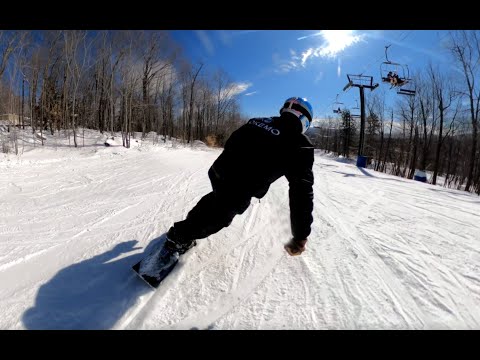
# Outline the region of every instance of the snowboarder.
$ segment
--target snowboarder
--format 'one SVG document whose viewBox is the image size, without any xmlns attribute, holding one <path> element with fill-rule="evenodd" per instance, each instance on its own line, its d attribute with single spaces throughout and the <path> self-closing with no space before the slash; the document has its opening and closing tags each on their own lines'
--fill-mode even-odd
<svg viewBox="0 0 480 360">
<path fill-rule="evenodd" d="M 314 149 L 312 143 L 305 134 L 310 126 L 313 115 L 312 106 L 305 98 L 291 97 L 285 101 L 280 110 L 280 116 L 265 118 L 253 118 L 234 132 L 227 141 L 223 151 L 210 168 L 208 172 L 212 187 L 212 191 L 204 196 L 188 214 L 185 220 L 174 223 L 167 233 L 162 257 L 171 255 L 176 259 L 196 244 L 196 240 L 207 237 L 230 225 L 236 215 L 244 213 L 250 204 L 252 197 L 260 199 L 265 196 L 271 184 L 282 176 L 286 177 L 289 183 L 289 197 L 291 228 L 293 237 L 285 246 L 285 250 L 292 256 L 299 255 L 304 251 L 311 230 L 313 205 L 313 185 L 314 179 L 312 169 L 314 158 Z M 171 259 L 156 259 L 165 264 L 171 264 Z"/>
<path fill-rule="evenodd" d="M 233 133 L 226 143 L 222 153 L 210 168 L 208 174 L 212 185 L 213 191 L 203 197 L 188 214 L 185 220 L 176 223 L 168 230 L 166 246 L 173 248 L 182 254 L 196 244 L 195 240 L 207 237 L 230 225 L 235 215 L 243 213 L 248 208 L 252 197 L 261 198 L 265 196 L 271 184 L 283 175 L 289 182 L 291 221 L 293 240 L 285 247 L 290 255 L 299 255 L 304 251 L 307 238 L 311 230 L 313 203 L 313 174 L 312 169 L 314 156 L 313 145 L 305 134 L 311 124 L 313 113 L 312 105 L 304 98 L 293 97 L 286 100 L 280 110 L 280 117 L 254 118 Z"/>
</svg>

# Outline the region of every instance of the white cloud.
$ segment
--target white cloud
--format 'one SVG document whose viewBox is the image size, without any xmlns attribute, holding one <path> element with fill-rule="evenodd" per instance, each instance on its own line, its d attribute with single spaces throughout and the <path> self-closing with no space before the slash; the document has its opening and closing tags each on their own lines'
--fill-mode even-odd
<svg viewBox="0 0 480 360">
<path fill-rule="evenodd" d="M 307 51 L 302 53 L 302 66 L 305 66 L 305 64 L 307 60 L 313 53 L 313 49 L 308 49 Z"/>
<path fill-rule="evenodd" d="M 231 46 L 232 44 L 231 36 L 227 31 L 223 30 L 219 30 L 218 33 L 219 38 L 223 45 L 227 46 Z"/>
<path fill-rule="evenodd" d="M 311 37 L 316 36 L 320 36 L 321 34 L 321 32 L 319 32 L 317 33 L 305 36 L 298 38 L 297 39 L 297 40 L 301 40 Z"/>
<path fill-rule="evenodd" d="M 252 92 L 246 93 L 245 96 L 250 96 L 254 94 L 258 93 L 258 91 L 254 91 Z"/>
<path fill-rule="evenodd" d="M 233 83 L 223 90 L 221 94 L 221 98 L 230 98 L 235 96 L 245 91 L 254 84 L 247 82 L 242 82 L 240 83 Z"/>
<path fill-rule="evenodd" d="M 301 52 L 301 56 L 298 56 L 295 51 L 290 50 L 291 57 L 290 61 L 281 63 L 278 67 L 277 72 L 287 72 L 300 67 L 305 67 L 308 60 L 315 57 L 332 58 L 336 58 L 339 53 L 340 53 L 350 46 L 365 39 L 365 34 L 354 35 L 354 31 L 350 30 L 323 30 L 314 34 L 297 38 L 300 40 L 314 36 L 320 36 L 323 40 L 322 46 L 316 47 L 311 47 Z M 342 70 L 338 67 L 338 74 Z"/>
<path fill-rule="evenodd" d="M 289 60 L 281 60 L 278 54 L 274 54 L 273 57 L 274 62 L 278 64 L 276 69 L 275 72 L 285 73 L 297 68 L 299 68 L 301 63 L 301 61 L 300 63 L 301 57 L 298 56 L 294 50 L 290 49 L 290 53 L 291 59 Z"/>
<path fill-rule="evenodd" d="M 195 32 L 198 38 L 209 55 L 213 55 L 214 53 L 214 47 L 212 42 L 206 32 L 202 30 L 196 30 Z"/>
<path fill-rule="evenodd" d="M 227 46 L 232 46 L 234 39 L 234 38 L 248 34 L 253 33 L 259 31 L 257 30 L 236 31 L 218 30 L 215 33 L 222 45 Z"/>
</svg>

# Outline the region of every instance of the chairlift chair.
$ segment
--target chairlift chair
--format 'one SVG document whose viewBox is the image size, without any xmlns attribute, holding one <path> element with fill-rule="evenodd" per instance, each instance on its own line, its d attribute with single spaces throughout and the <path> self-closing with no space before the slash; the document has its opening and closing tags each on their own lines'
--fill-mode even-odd
<svg viewBox="0 0 480 360">
<path fill-rule="evenodd" d="M 416 93 L 415 87 L 413 82 L 411 81 L 410 80 L 408 86 L 404 86 L 407 84 L 405 84 L 398 88 L 397 94 L 410 96 L 414 96 Z"/>
<path fill-rule="evenodd" d="M 336 99 L 332 106 L 333 108 L 333 112 L 339 114 L 341 114 L 342 113 L 341 106 L 345 105 L 343 103 L 338 101 L 338 98 L 339 94 L 337 94 Z"/>
<path fill-rule="evenodd" d="M 414 96 L 416 93 L 416 91 L 412 89 L 410 89 L 400 88 L 397 92 L 397 94 L 410 96 Z"/>
<path fill-rule="evenodd" d="M 356 99 L 355 98 L 356 106 L 352 107 L 351 117 L 354 118 L 359 118 L 362 116 L 359 114 L 356 113 L 361 111 L 360 110 L 360 109 L 358 105 L 358 100 Z M 352 112 L 354 111 L 355 113 Z"/>
<path fill-rule="evenodd" d="M 385 53 L 386 61 L 382 62 L 380 66 L 380 74 L 382 81 L 391 85 L 391 88 L 396 87 L 400 88 L 407 84 L 410 80 L 408 65 L 393 62 L 388 59 L 388 48 L 392 45 L 387 45 L 389 46 L 385 46 Z"/>
</svg>

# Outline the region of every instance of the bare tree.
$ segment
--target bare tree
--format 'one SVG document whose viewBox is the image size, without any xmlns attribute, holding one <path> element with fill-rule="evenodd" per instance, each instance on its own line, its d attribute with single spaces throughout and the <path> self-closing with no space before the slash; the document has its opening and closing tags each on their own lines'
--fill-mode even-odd
<svg viewBox="0 0 480 360">
<path fill-rule="evenodd" d="M 341 114 L 342 120 L 342 131 L 343 135 L 342 139 L 343 145 L 342 153 L 347 159 L 349 156 L 350 148 L 353 144 L 353 140 L 355 131 L 355 126 L 349 110 L 348 109 L 344 109 Z"/>
<path fill-rule="evenodd" d="M 408 143 L 406 147 L 407 151 L 407 155 L 405 158 L 405 166 L 404 171 L 405 173 L 407 168 L 409 169 L 406 175 L 407 178 L 411 179 L 413 178 L 416 165 L 417 157 L 418 135 L 418 120 L 415 115 L 417 107 L 415 97 L 410 96 L 401 104 L 400 111 L 400 115 L 403 121 L 409 125 L 409 134 Z"/>
<path fill-rule="evenodd" d="M 235 89 L 232 82 L 229 78 L 225 71 L 219 69 L 214 75 L 213 79 L 215 84 L 215 104 L 216 108 L 215 117 L 215 132 L 218 133 L 219 125 L 221 122 L 232 103 L 234 98 L 234 91 Z"/>
<path fill-rule="evenodd" d="M 169 71 L 171 65 L 176 55 L 175 48 L 172 49 L 167 33 L 163 31 L 143 31 L 136 34 L 137 38 L 136 44 L 143 62 L 142 75 L 142 95 L 144 118 L 142 125 L 142 131 L 145 135 L 147 124 L 151 127 L 154 112 L 152 111 L 154 102 L 151 99 L 151 85 L 154 80 L 161 77 L 165 71 Z"/>
<path fill-rule="evenodd" d="M 446 136 L 448 136 L 454 123 L 457 112 L 453 115 L 453 118 L 450 122 L 450 127 L 444 138 L 443 131 L 447 109 L 450 107 L 454 99 L 453 89 L 447 86 L 446 80 L 440 71 L 433 68 L 432 63 L 429 66 L 429 75 L 432 83 L 437 106 L 438 107 L 439 117 L 438 136 L 433 171 L 432 184 L 436 185 L 437 177 L 439 171 L 440 157 L 442 146 Z"/>
<path fill-rule="evenodd" d="M 371 97 L 371 101 L 368 102 L 367 106 L 369 113 L 369 128 L 367 132 L 371 134 L 369 137 L 373 136 L 374 151 L 375 165 L 375 170 L 380 172 L 385 139 L 385 93 L 377 93 Z M 379 143 L 376 146 L 376 134 L 380 135 Z"/>
<path fill-rule="evenodd" d="M 377 155 L 378 147 L 376 146 L 377 140 L 377 136 L 380 132 L 380 122 L 379 117 L 375 111 L 375 109 L 370 102 L 368 108 L 368 114 L 366 120 L 367 124 L 366 131 L 365 154 L 368 158 L 378 160 L 378 153 Z"/>
<path fill-rule="evenodd" d="M 0 47 L 0 79 L 2 79 L 4 73 L 8 65 L 10 57 L 14 54 L 15 50 L 20 46 L 23 46 L 23 41 L 28 33 L 24 31 L 10 30 L 0 30 L 0 42 L 3 46 Z"/>
<path fill-rule="evenodd" d="M 77 126 L 76 119 L 78 116 L 76 110 L 77 92 L 84 73 L 88 67 L 92 66 L 89 62 L 89 52 L 92 41 L 87 42 L 87 31 L 65 30 L 67 31 L 63 31 L 63 37 L 65 49 L 65 58 L 68 71 L 70 75 L 72 88 L 72 107 L 71 111 L 72 123 L 72 127 L 74 138 L 74 146 L 78 147 L 77 140 L 76 128 Z"/>
<path fill-rule="evenodd" d="M 419 166 L 421 170 L 427 170 L 428 164 L 428 159 L 430 144 L 434 128 L 435 117 L 433 113 L 434 107 L 434 100 L 432 94 L 432 87 L 430 82 L 423 78 L 419 77 L 417 81 L 420 85 L 417 91 L 418 110 L 417 115 L 421 123 L 422 135 L 422 149 Z"/>
<path fill-rule="evenodd" d="M 159 108 L 161 120 L 161 129 L 160 133 L 157 129 L 157 134 L 161 133 L 165 142 L 168 134 L 170 135 L 170 139 L 173 134 L 173 108 L 174 86 L 173 80 L 174 76 L 174 69 L 170 67 L 169 71 L 165 72 L 162 76 L 161 80 L 157 82 L 158 86 L 161 86 L 161 89 L 159 97 Z"/>
<path fill-rule="evenodd" d="M 386 167 L 387 161 L 387 157 L 389 154 L 390 145 L 391 139 L 392 130 L 394 117 L 393 116 L 393 108 L 391 111 L 391 117 L 389 133 L 387 141 L 385 153 L 381 170 L 382 172 L 386 172 L 387 168 Z"/>
<path fill-rule="evenodd" d="M 10 137 L 10 141 L 13 145 L 17 156 L 19 152 L 18 147 L 18 135 L 17 126 L 20 124 L 24 125 L 23 102 L 23 96 L 19 97 L 13 89 L 22 87 L 18 84 L 24 84 L 24 74 L 23 69 L 25 65 L 26 51 L 28 46 L 25 32 L 14 32 L 3 50 L 2 62 L 0 70 L 0 79 L 3 73 L 6 69 L 8 76 L 9 90 L 8 112 L 14 115 L 13 125 L 12 128 L 13 130 Z M 0 32 L 0 40 L 1 42 L 2 32 Z M 10 124 L 7 125 L 10 132 Z M 7 61 L 9 57 L 11 61 Z"/>
<path fill-rule="evenodd" d="M 445 155 L 447 164 L 447 168 L 445 172 L 445 177 L 444 186 L 451 186 L 452 182 L 455 178 L 458 167 L 458 163 L 460 147 L 459 141 L 456 137 L 460 124 L 466 121 L 461 119 L 459 121 L 455 121 L 457 117 L 457 114 L 461 114 L 461 98 L 457 97 L 456 109 L 455 110 L 454 115 L 450 123 L 448 133 L 450 133 L 450 136 L 445 135 L 444 140 L 448 146 Z"/>
<path fill-rule="evenodd" d="M 465 79 L 466 91 L 461 93 L 468 97 L 469 103 L 472 132 L 472 143 L 470 151 L 470 156 L 467 177 L 467 182 L 465 186 L 465 191 L 469 191 L 474 179 L 474 172 L 477 148 L 478 119 L 480 100 L 480 86 L 475 82 L 478 75 L 480 60 L 480 45 L 479 32 L 475 30 L 468 31 L 464 30 L 449 33 L 451 42 L 450 49 L 455 59 L 460 66 Z"/>
<path fill-rule="evenodd" d="M 20 114 L 24 128 L 30 124 L 34 140 L 38 130 L 43 142 L 43 131 L 48 130 L 54 135 L 56 130 L 58 135 L 64 130 L 69 142 L 73 131 L 73 146 L 78 147 L 78 127 L 98 129 L 101 133 L 110 130 L 112 135 L 121 130 L 125 147 L 130 145 L 130 137 L 140 130 L 144 135 L 153 129 L 171 138 L 175 135 L 190 142 L 196 139 L 204 140 L 210 135 L 216 145 L 222 145 L 230 133 L 243 120 L 237 96 L 238 88 L 223 70 L 206 74 L 204 64 L 199 64 L 185 72 L 182 80 L 179 69 L 181 58 L 178 54 L 178 48 L 171 45 L 167 32 L 153 31 L 96 31 L 38 31 L 31 49 L 14 58 L 21 32 L 11 31 L 0 32 L 2 46 L 0 50 L 0 75 L 15 68 L 17 72 L 2 84 L 0 107 L 3 111 L 7 106 Z M 327 147 L 338 149 L 341 145 L 337 123 L 335 130 L 328 129 Z M 25 123 L 27 113 L 31 113 L 29 123 Z"/>
<path fill-rule="evenodd" d="M 141 90 L 141 69 L 138 55 L 135 51 L 134 43 L 135 41 L 135 34 L 131 31 L 126 31 L 121 34 L 120 40 L 123 44 L 123 54 L 119 70 L 120 74 L 121 88 L 121 105 L 120 109 L 121 127 L 123 145 L 129 149 L 132 130 L 134 128 L 135 114 L 134 109 L 138 109 L 140 106 L 136 106 L 136 94 L 139 94 Z"/>
<path fill-rule="evenodd" d="M 194 109 L 195 98 L 196 94 L 195 95 L 196 90 L 195 85 L 197 81 L 197 78 L 204 64 L 201 63 L 194 67 L 187 63 L 186 62 L 183 66 L 181 86 L 182 106 L 182 132 L 182 138 L 187 141 L 188 144 L 191 140 L 192 130 L 194 115 L 193 113 Z"/>
</svg>

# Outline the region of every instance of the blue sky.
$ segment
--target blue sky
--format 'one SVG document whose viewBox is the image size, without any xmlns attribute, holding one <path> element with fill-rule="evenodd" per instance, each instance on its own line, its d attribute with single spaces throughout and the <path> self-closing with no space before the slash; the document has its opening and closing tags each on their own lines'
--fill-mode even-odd
<svg viewBox="0 0 480 360">
<path fill-rule="evenodd" d="M 389 90 L 389 85 L 380 82 L 381 64 L 385 59 L 385 46 L 389 44 L 388 56 L 390 61 L 408 65 L 410 73 L 425 71 L 430 60 L 434 65 L 447 68 L 451 62 L 451 57 L 442 44 L 448 36 L 448 31 L 431 30 L 258 30 L 177 30 L 171 32 L 173 38 L 183 46 L 185 54 L 193 63 L 201 61 L 212 71 L 221 67 L 239 86 L 239 97 L 243 112 L 249 117 L 277 115 L 279 108 L 285 99 L 292 96 L 306 97 L 313 105 L 316 118 L 324 118 L 328 115 L 335 115 L 332 110 L 337 99 L 348 107 L 354 107 L 359 101 L 359 91 L 355 87 L 346 92 L 341 91 L 347 82 L 347 74 L 358 74 L 371 75 L 381 86 L 374 91 L 386 91 L 388 100 L 399 96 L 395 90 Z"/>
</svg>

